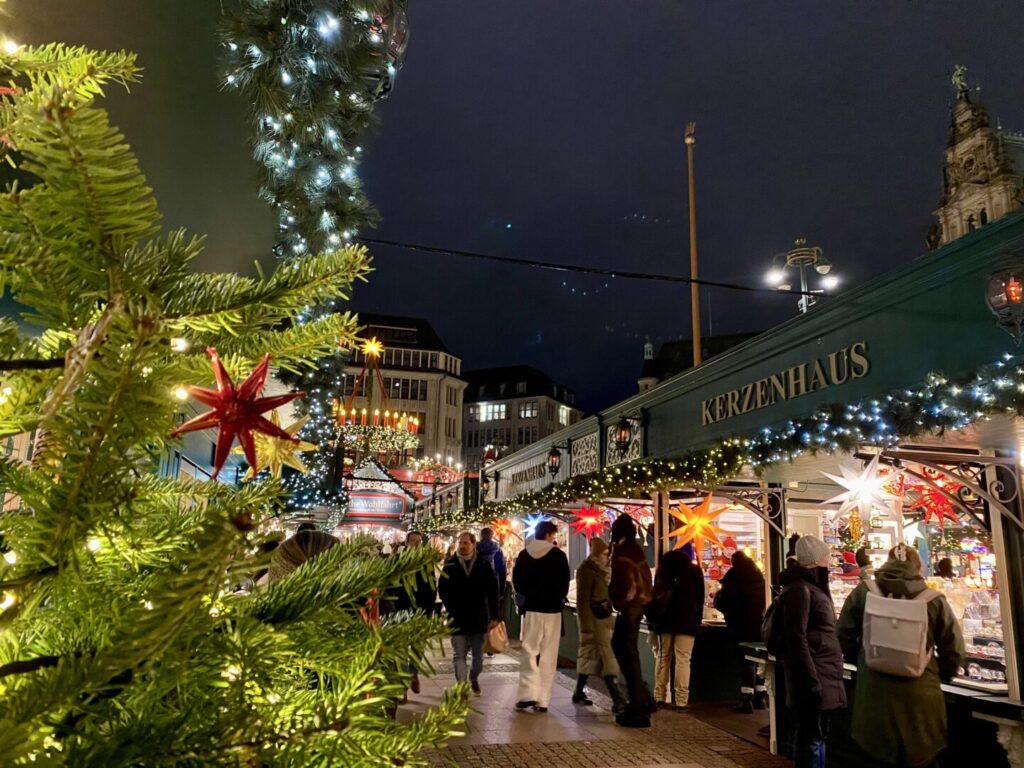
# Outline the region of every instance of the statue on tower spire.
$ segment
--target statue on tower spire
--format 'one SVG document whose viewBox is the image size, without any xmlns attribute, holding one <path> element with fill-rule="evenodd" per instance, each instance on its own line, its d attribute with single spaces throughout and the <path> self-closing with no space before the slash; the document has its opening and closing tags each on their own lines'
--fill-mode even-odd
<svg viewBox="0 0 1024 768">
<path fill-rule="evenodd" d="M 954 66 L 953 72 L 951 78 L 951 82 L 957 92 L 958 97 L 967 95 L 969 91 L 966 78 L 967 67 L 959 64 Z"/>
</svg>

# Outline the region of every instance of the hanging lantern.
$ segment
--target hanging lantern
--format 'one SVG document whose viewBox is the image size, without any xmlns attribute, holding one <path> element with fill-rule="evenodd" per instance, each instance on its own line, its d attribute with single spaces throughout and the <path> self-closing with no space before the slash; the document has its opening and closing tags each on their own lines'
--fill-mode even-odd
<svg viewBox="0 0 1024 768">
<path fill-rule="evenodd" d="M 548 455 L 547 462 L 548 469 L 551 476 L 553 478 L 559 474 L 561 458 L 561 454 L 557 447 L 552 446 L 551 450 Z"/>
<path fill-rule="evenodd" d="M 998 325 L 1009 333 L 1014 340 L 1015 344 L 1020 345 L 1022 338 L 1022 325 L 1024 325 L 1024 270 L 1011 270 L 995 273 L 990 277 L 986 290 L 986 303 L 990 310 L 996 317 Z"/>
<path fill-rule="evenodd" d="M 633 439 L 633 426 L 631 421 L 625 416 L 621 416 L 617 423 L 613 434 L 614 442 L 618 451 L 621 456 L 625 455 L 628 451 Z"/>
</svg>

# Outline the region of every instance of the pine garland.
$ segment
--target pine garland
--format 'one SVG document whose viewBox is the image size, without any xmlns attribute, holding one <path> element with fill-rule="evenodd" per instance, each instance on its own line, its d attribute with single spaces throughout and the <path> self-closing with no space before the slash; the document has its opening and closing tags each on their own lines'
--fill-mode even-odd
<svg viewBox="0 0 1024 768">
<path fill-rule="evenodd" d="M 862 445 L 890 447 L 921 434 L 942 434 L 947 430 L 958 431 L 975 422 L 998 415 L 1024 415 L 1024 367 L 1009 354 L 999 360 L 955 381 L 933 372 L 920 387 L 893 391 L 884 397 L 850 405 L 835 405 L 817 410 L 810 418 L 789 421 L 779 428 L 764 427 L 754 438 L 733 437 L 710 449 L 695 451 L 678 458 L 639 460 L 569 479 L 532 493 L 484 504 L 477 509 L 457 510 L 432 516 L 431 525 L 441 530 L 503 518 L 520 517 L 538 510 L 584 501 L 597 502 L 605 498 L 644 495 L 674 487 L 713 488 L 718 480 L 732 476 L 746 464 L 758 470 L 809 453 L 854 453 Z"/>
</svg>

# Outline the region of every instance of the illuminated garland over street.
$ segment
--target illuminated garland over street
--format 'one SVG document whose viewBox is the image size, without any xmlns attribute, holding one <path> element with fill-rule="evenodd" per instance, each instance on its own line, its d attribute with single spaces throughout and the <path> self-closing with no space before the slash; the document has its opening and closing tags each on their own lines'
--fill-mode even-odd
<svg viewBox="0 0 1024 768">
<path fill-rule="evenodd" d="M 393 427 L 389 427 L 366 425 L 348 424 L 339 428 L 345 439 L 346 445 L 359 446 L 361 450 L 365 449 L 369 455 L 375 455 L 381 453 L 399 453 L 415 449 L 419 444 L 419 437 L 407 431 Z"/>
<path fill-rule="evenodd" d="M 281 239 L 275 250 L 279 256 L 299 256 L 340 247 L 377 216 L 362 191 L 356 169 L 363 153 L 359 141 L 371 124 L 374 103 L 388 94 L 403 60 L 408 39 L 408 23 L 404 0 L 240 0 L 237 9 L 228 14 L 223 32 L 227 53 L 225 87 L 238 89 L 251 107 L 255 128 L 254 155 L 264 169 L 262 195 L 278 212 Z"/>
<path fill-rule="evenodd" d="M 440 529 L 501 518 L 521 517 L 530 512 L 586 501 L 595 503 L 607 498 L 631 497 L 679 487 L 713 488 L 719 481 L 733 476 L 746 464 L 759 469 L 809 453 L 854 453 L 861 444 L 892 448 L 901 440 L 925 433 L 940 434 L 947 430 L 960 430 L 975 422 L 997 415 L 1024 416 L 1024 368 L 1007 355 L 1002 360 L 981 368 L 975 375 L 956 381 L 931 373 L 922 387 L 895 391 L 884 397 L 856 404 L 825 407 L 806 419 L 788 421 L 782 428 L 764 428 L 754 438 L 732 438 L 708 450 L 696 451 L 674 459 L 661 458 L 635 461 L 573 478 L 529 494 L 487 503 L 474 510 L 455 510 L 434 516 L 433 527 Z"/>
</svg>

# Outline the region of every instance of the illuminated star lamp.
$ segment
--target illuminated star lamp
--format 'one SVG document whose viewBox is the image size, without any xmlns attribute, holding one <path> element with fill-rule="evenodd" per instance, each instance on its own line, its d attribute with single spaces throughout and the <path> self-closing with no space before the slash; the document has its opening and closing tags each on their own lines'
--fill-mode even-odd
<svg viewBox="0 0 1024 768">
<path fill-rule="evenodd" d="M 598 534 L 605 529 L 606 521 L 606 515 L 596 506 L 582 507 L 575 515 L 574 519 L 570 522 L 573 528 L 573 534 L 584 534 L 589 542 L 593 536 Z"/>
<path fill-rule="evenodd" d="M 926 523 L 935 521 L 942 529 L 945 525 L 945 520 L 949 519 L 952 523 L 959 525 L 960 521 L 951 501 L 940 491 L 926 487 L 921 492 L 919 498 L 907 507 L 907 511 L 920 510 L 923 515 L 923 521 Z"/>
<path fill-rule="evenodd" d="M 855 514 L 857 522 L 872 518 L 872 513 L 876 510 L 887 516 L 892 516 L 893 512 L 890 502 L 898 498 L 885 489 L 887 485 L 892 483 L 892 478 L 879 471 L 879 456 L 875 455 L 866 467 L 860 470 L 843 465 L 840 466 L 841 476 L 828 473 L 822 473 L 845 490 L 824 502 L 826 504 L 839 503 L 840 507 L 833 519 L 837 521 L 849 518 L 852 526 Z"/>
<path fill-rule="evenodd" d="M 491 521 L 490 526 L 495 535 L 502 541 L 510 536 L 515 536 L 522 539 L 513 529 L 512 520 L 505 518 Z"/>
<path fill-rule="evenodd" d="M 523 523 L 524 527 L 523 532 L 524 538 L 530 538 L 535 536 L 536 528 L 539 524 L 548 518 L 542 513 L 533 513 L 523 517 Z"/>
<path fill-rule="evenodd" d="M 292 437 L 287 440 L 263 434 L 254 435 L 256 454 L 259 465 L 268 469 L 272 477 L 280 479 L 284 465 L 290 467 L 301 473 L 308 473 L 308 468 L 297 454 L 316 450 L 316 445 L 297 439 L 298 434 L 309 420 L 308 415 L 282 429 Z M 270 414 L 270 421 L 276 426 L 280 427 L 280 419 L 276 410 Z M 256 473 L 254 468 L 250 467 L 245 477 L 252 478 Z M 244 450 L 240 446 L 233 449 L 233 453 L 243 454 Z"/>
<path fill-rule="evenodd" d="M 269 370 L 270 355 L 266 354 L 241 385 L 236 387 L 224 367 L 215 349 L 211 347 L 207 349 L 218 388 L 213 389 L 191 386 L 187 388 L 189 394 L 212 409 L 186 422 L 171 432 L 171 437 L 177 437 L 185 433 L 219 427 L 214 458 L 213 478 L 217 477 L 225 462 L 236 436 L 253 473 L 260 471 L 253 432 L 297 443 L 298 439 L 262 415 L 305 394 L 297 392 L 267 397 L 259 397 L 264 387 Z"/>
<path fill-rule="evenodd" d="M 697 560 L 701 559 L 705 541 L 710 541 L 721 547 L 722 543 L 717 534 L 729 533 L 715 524 L 716 518 L 729 508 L 729 505 L 722 505 L 712 510 L 713 495 L 709 493 L 699 505 L 691 507 L 681 501 L 678 511 L 668 508 L 668 514 L 680 522 L 680 526 L 666 534 L 666 540 L 676 538 L 673 549 L 678 549 L 692 541 Z"/>
</svg>

